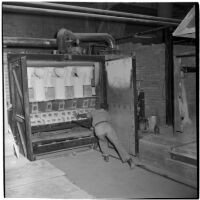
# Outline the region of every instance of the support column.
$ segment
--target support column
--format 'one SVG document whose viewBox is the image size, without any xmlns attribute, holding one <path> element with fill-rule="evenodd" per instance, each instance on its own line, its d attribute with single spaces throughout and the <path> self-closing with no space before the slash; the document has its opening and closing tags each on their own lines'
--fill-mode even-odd
<svg viewBox="0 0 200 200">
<path fill-rule="evenodd" d="M 166 94 L 166 124 L 169 125 L 173 125 L 174 119 L 174 105 L 173 101 L 174 97 L 174 82 L 173 78 L 174 74 L 173 57 L 173 43 L 172 34 L 170 28 L 169 28 L 165 30 L 164 35 L 166 48 L 165 51 L 165 72 Z"/>
</svg>

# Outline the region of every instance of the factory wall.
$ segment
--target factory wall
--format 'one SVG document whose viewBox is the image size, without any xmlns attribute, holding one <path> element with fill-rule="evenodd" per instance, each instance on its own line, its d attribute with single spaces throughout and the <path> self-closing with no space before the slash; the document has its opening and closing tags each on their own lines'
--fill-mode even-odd
<svg viewBox="0 0 200 200">
<path fill-rule="evenodd" d="M 3 36 L 20 37 L 50 38 L 56 38 L 56 34 L 60 28 L 66 28 L 74 32 L 103 32 L 111 34 L 114 38 L 118 38 L 130 35 L 132 35 L 137 32 L 138 32 L 153 28 L 148 26 L 133 24 L 129 24 L 113 22 L 99 21 L 76 18 L 72 18 L 49 16 L 44 16 L 24 14 L 5 13 L 3 16 Z M 165 98 L 159 94 L 165 95 L 165 92 L 163 92 L 164 82 L 165 81 L 161 80 L 162 84 L 156 84 L 161 82 L 155 78 L 160 76 L 156 75 L 157 71 L 157 65 L 152 65 L 150 54 L 155 49 L 148 50 L 148 46 L 147 48 L 141 45 L 136 47 L 139 53 L 140 57 L 137 58 L 137 75 L 139 79 L 145 78 L 146 81 L 140 81 L 141 87 L 145 88 L 146 102 L 146 113 L 148 116 L 157 114 L 157 107 L 156 102 L 159 102 L 162 109 L 159 109 L 161 123 L 164 123 L 165 119 Z M 6 52 L 9 51 L 16 52 L 16 49 L 10 50 L 5 50 L 4 57 L 4 66 L 5 88 L 8 103 L 10 100 L 9 94 L 8 77 L 7 71 Z M 153 72 L 156 72 L 154 77 L 147 76 L 145 70 Z M 163 62 L 160 71 L 164 72 L 164 57 Z M 151 96 L 152 90 L 155 92 L 155 95 Z M 17 50 L 19 52 L 23 52 L 23 50 Z M 152 80 L 153 77 L 156 80 Z M 164 53 L 161 55 L 164 56 Z M 145 52 L 143 55 L 143 51 Z"/>
<path fill-rule="evenodd" d="M 136 70 L 137 88 L 143 90 L 145 94 L 145 116 L 148 117 L 152 115 L 157 115 L 160 124 L 162 125 L 166 124 L 166 113 L 165 80 L 165 45 L 163 44 L 143 45 L 139 43 L 135 44 L 131 42 L 128 43 L 120 44 L 119 47 L 121 51 L 125 54 L 131 54 L 136 56 Z M 190 115 L 192 118 L 196 116 L 196 73 L 186 73 L 185 76 L 185 81 L 187 96 Z M 183 53 L 188 52 L 195 51 L 194 46 L 174 45 L 173 52 L 174 56 Z"/>
<path fill-rule="evenodd" d="M 119 45 L 120 50 L 121 50 L 126 54 L 134 54 L 136 57 L 136 72 L 137 88 L 143 90 L 145 94 L 145 116 L 148 117 L 154 115 L 156 115 L 161 126 L 162 125 L 166 124 L 166 108 L 165 101 L 166 103 L 165 92 L 165 45 L 163 44 L 146 45 L 129 43 Z"/>
<path fill-rule="evenodd" d="M 67 18 L 59 17 L 52 16 L 54 17 L 48 16 L 31 15 L 25 14 L 15 14 L 5 13 L 3 16 L 3 36 L 29 37 L 42 38 L 55 38 L 57 33 L 59 29 L 64 27 L 65 28 L 69 29 L 75 32 L 85 32 L 86 27 L 89 33 L 90 32 L 95 32 L 95 21 L 89 23 L 92 24 L 88 26 L 87 22 L 89 21 L 82 19 Z"/>
<path fill-rule="evenodd" d="M 115 38 L 123 37 L 126 35 L 133 34 L 142 31 L 147 30 L 152 28 L 152 26 L 145 25 L 141 24 L 132 24 L 128 23 L 128 24 L 121 22 L 115 22 L 99 20 L 82 18 L 78 17 L 62 17 L 37 15 L 21 14 L 7 13 L 3 13 L 3 36 L 29 37 L 50 38 L 55 38 L 57 33 L 59 29 L 64 28 L 68 29 L 74 32 L 84 33 L 87 32 L 97 33 L 98 32 L 103 32 L 111 34 Z"/>
<path fill-rule="evenodd" d="M 141 25 L 110 22 L 91 20 L 76 18 L 72 18 L 49 16 L 44 16 L 23 14 L 5 13 L 3 16 L 3 36 L 29 37 L 42 38 L 55 38 L 58 30 L 63 27 L 71 30 L 74 32 L 105 32 L 111 34 L 115 38 L 117 38 L 125 36 L 151 28 L 151 27 Z M 165 45 L 161 44 L 149 45 L 135 44 L 131 43 L 120 44 L 119 47 L 125 54 L 136 53 L 137 71 L 137 82 L 144 91 L 145 93 L 145 108 L 146 116 L 158 115 L 161 124 L 165 124 L 166 117 L 165 106 Z M 7 100 L 9 103 L 9 92 L 6 55 L 6 49 L 4 52 L 4 74 L 5 88 Z M 193 102 L 195 98 L 194 93 L 192 93 L 190 102 Z M 186 49 L 182 47 L 176 50 L 179 52 L 183 51 Z M 193 82 L 189 83 L 188 88 L 193 88 Z M 16 52 L 16 48 L 10 51 Z M 23 50 L 18 50 L 18 52 L 23 52 Z M 32 50 L 28 50 L 28 52 L 32 52 Z M 193 76 L 191 73 L 189 76 Z"/>
</svg>

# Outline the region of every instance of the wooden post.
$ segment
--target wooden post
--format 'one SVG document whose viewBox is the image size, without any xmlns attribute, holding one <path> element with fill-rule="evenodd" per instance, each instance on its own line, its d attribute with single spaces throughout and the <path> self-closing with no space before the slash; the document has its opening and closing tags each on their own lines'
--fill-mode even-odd
<svg viewBox="0 0 200 200">
<path fill-rule="evenodd" d="M 173 75 L 174 77 L 173 57 L 173 44 L 172 35 L 170 29 L 166 29 L 165 32 L 165 42 L 166 46 L 165 53 L 165 75 L 166 93 L 166 124 L 171 125 L 173 125 L 174 121 L 174 106 L 173 102 L 174 96 L 174 80 Z"/>
<path fill-rule="evenodd" d="M 179 109 L 179 104 L 178 100 L 179 96 L 179 91 L 180 75 L 180 66 L 181 58 L 176 58 L 174 55 L 174 133 L 179 132 L 181 132 L 181 121 Z"/>
<path fill-rule="evenodd" d="M 132 58 L 132 84 L 133 88 L 132 86 L 133 92 L 133 105 L 134 109 L 133 116 L 134 114 L 133 118 L 134 122 L 135 140 L 135 155 L 137 156 L 139 153 L 139 143 L 138 130 L 139 124 L 138 126 L 137 110 L 137 97 L 136 80 L 136 62 L 135 58 Z"/>
</svg>

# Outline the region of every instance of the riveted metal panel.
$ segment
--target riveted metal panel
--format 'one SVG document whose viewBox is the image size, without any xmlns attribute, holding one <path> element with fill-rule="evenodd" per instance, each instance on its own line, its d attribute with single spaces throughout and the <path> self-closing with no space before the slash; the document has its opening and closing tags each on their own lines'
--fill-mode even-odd
<svg viewBox="0 0 200 200">
<path fill-rule="evenodd" d="M 112 124 L 116 131 L 119 139 L 122 144 L 129 153 L 134 155 L 136 154 L 135 141 L 135 135 L 136 129 L 135 124 L 135 86 L 133 83 L 133 70 L 134 70 L 132 57 L 121 58 L 109 61 L 106 62 L 107 84 L 107 101 L 109 108 L 109 112 L 111 116 Z"/>
</svg>

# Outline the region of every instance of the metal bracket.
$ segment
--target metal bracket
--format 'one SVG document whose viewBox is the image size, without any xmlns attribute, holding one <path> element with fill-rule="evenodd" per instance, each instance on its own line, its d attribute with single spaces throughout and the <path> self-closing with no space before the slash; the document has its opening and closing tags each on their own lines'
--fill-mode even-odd
<svg viewBox="0 0 200 200">
<path fill-rule="evenodd" d="M 17 90 L 19 94 L 21 101 L 23 98 L 23 96 L 22 91 L 20 87 L 19 81 L 18 80 L 17 75 L 15 71 L 15 69 L 12 70 L 15 83 L 17 87 Z"/>
<path fill-rule="evenodd" d="M 24 116 L 16 114 L 15 118 L 18 122 L 23 123 L 25 119 Z"/>
</svg>

